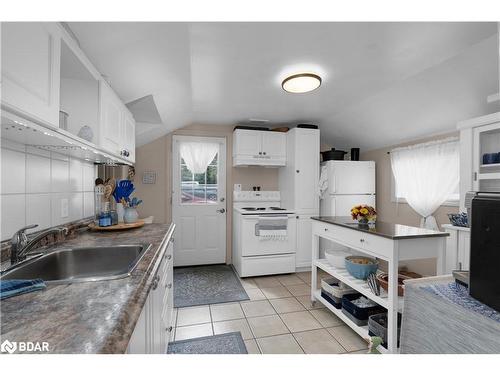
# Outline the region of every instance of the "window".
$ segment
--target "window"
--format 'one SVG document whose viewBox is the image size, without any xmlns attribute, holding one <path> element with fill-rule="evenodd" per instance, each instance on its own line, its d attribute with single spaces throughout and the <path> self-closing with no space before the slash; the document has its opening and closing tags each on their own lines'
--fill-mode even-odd
<svg viewBox="0 0 500 375">
<path fill-rule="evenodd" d="M 398 193 L 397 186 L 394 176 L 391 171 L 391 201 L 394 202 L 407 203 L 405 197 Z M 458 185 L 454 193 L 449 196 L 447 200 L 443 203 L 443 206 L 459 206 L 460 196 L 459 192 L 459 188 Z"/>
<path fill-rule="evenodd" d="M 393 171 L 391 171 L 391 202 L 400 202 L 407 203 L 406 197 L 400 191 L 403 189 L 399 189 Z M 459 184 L 457 184 L 455 191 L 451 194 L 450 194 L 446 200 L 442 205 L 447 206 L 458 206 L 460 198 L 459 191 Z M 424 169 L 428 167 L 429 160 L 416 155 L 410 156 L 413 162 L 419 164 L 412 164 L 417 169 Z M 417 152 L 422 148 L 429 148 L 433 146 L 434 142 L 430 142 L 425 144 L 410 146 L 408 152 L 412 152 L 411 148 L 415 148 Z M 456 163 L 457 166 L 459 163 L 459 152 L 455 153 L 450 153 L 452 159 L 448 159 L 449 166 Z"/>
<path fill-rule="evenodd" d="M 214 158 L 207 167 L 204 173 L 192 173 L 187 167 L 183 158 L 181 158 L 180 166 L 181 168 L 181 204 L 217 204 L 218 198 L 218 154 L 216 154 Z"/>
</svg>

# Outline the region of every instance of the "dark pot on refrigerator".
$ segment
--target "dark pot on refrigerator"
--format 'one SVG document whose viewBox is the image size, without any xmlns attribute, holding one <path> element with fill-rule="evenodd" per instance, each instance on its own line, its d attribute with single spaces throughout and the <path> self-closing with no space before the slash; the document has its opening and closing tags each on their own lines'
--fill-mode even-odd
<svg viewBox="0 0 500 375">
<path fill-rule="evenodd" d="M 348 153 L 342 150 L 335 150 L 335 148 L 333 148 L 330 150 L 321 152 L 322 158 L 323 161 L 336 160 L 344 160 L 344 155 Z"/>
</svg>

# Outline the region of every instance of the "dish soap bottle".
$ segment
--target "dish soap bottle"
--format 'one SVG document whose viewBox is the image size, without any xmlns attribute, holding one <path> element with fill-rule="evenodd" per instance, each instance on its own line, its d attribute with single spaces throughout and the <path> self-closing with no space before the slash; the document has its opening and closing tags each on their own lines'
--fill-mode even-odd
<svg viewBox="0 0 500 375">
<path fill-rule="evenodd" d="M 109 202 L 104 202 L 104 207 L 99 216 L 99 226 L 102 227 L 107 227 L 112 225 L 112 219 L 109 207 Z"/>
</svg>

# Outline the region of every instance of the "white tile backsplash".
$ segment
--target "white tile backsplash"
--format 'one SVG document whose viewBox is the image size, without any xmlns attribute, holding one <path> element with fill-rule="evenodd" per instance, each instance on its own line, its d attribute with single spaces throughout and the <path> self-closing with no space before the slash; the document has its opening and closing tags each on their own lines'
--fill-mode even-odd
<svg viewBox="0 0 500 375">
<path fill-rule="evenodd" d="M 70 220 L 73 221 L 77 220 L 80 218 L 84 217 L 83 214 L 83 192 L 80 192 L 76 193 L 71 193 L 70 195 L 69 206 L 69 210 Z"/>
<path fill-rule="evenodd" d="M 47 151 L 2 140 L 1 145 L 1 203 L 1 240 L 10 239 L 15 231 L 28 224 L 39 224 L 39 230 L 87 217 L 92 216 L 94 208 L 93 188 L 96 175 L 95 166 L 91 163 Z M 61 217 L 61 199 L 68 199 L 68 217 Z"/>
<path fill-rule="evenodd" d="M 84 192 L 83 195 L 83 217 L 87 217 L 95 215 L 94 214 L 94 196 L 93 192 Z"/>
<path fill-rule="evenodd" d="M 1 194 L 24 193 L 26 188 L 26 168 L 25 170 L 26 158 L 25 153 L 9 150 L 11 149 L 1 149 L 1 169 L 2 187 Z"/>
<path fill-rule="evenodd" d="M 51 163 L 52 167 L 51 176 L 51 190 L 53 193 L 58 192 L 68 192 L 70 189 L 69 165 L 68 161 L 63 161 L 55 159 L 52 159 Z"/>
<path fill-rule="evenodd" d="M 22 227 L 25 226 L 25 205 L 26 194 L 10 194 L 8 195 L 2 195 L 1 200 L 1 214 L 2 218 L 1 223 L 1 229 L 2 239 L 6 239 L 11 238 L 14 233 Z"/>
<path fill-rule="evenodd" d="M 71 159 L 69 163 L 69 169 L 70 187 L 70 191 L 83 191 L 83 166 L 81 161 L 77 159 Z"/>
<path fill-rule="evenodd" d="M 51 159 L 46 157 L 36 155 L 28 154 L 26 156 L 26 193 L 43 193 L 51 191 Z"/>
<path fill-rule="evenodd" d="M 51 227 L 51 194 L 26 194 L 26 224 L 38 224 L 39 226 L 37 230 L 45 229 Z"/>
<path fill-rule="evenodd" d="M 96 177 L 95 166 L 87 163 L 83 165 L 83 191 L 93 191 Z"/>
</svg>

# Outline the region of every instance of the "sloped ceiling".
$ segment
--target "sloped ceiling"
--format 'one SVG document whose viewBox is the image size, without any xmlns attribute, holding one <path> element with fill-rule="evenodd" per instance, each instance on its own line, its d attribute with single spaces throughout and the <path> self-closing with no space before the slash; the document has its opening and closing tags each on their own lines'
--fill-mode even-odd
<svg viewBox="0 0 500 375">
<path fill-rule="evenodd" d="M 497 104 L 488 105 L 485 97 L 498 91 L 498 48 L 497 27 L 495 23 L 114 23 L 69 23 L 84 50 L 126 103 L 151 95 L 162 123 L 138 122 L 137 143 L 144 144 L 173 130 L 191 124 L 236 124 L 255 118 L 268 120 L 272 124 L 316 123 L 321 127 L 323 142 L 339 147 L 359 146 L 366 150 L 381 147 L 410 139 L 453 130 L 457 121 L 495 111 Z M 281 89 L 280 82 L 288 74 L 303 70 L 313 70 L 322 76 L 324 82 L 318 90 L 305 94 L 288 94 Z"/>
</svg>

